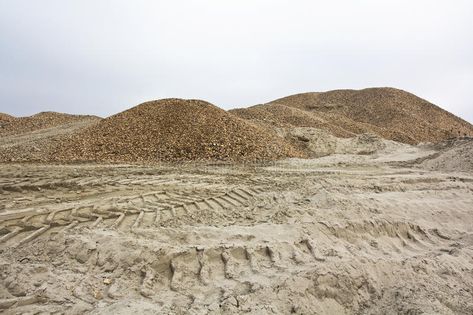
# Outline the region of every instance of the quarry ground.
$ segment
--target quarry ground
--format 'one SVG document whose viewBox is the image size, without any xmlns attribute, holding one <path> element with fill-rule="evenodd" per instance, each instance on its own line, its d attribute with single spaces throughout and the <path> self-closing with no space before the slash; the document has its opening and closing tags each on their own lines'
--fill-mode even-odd
<svg viewBox="0 0 473 315">
<path fill-rule="evenodd" d="M 473 174 L 466 172 L 437 172 L 416 167 L 405 162 L 431 153 L 419 148 L 385 155 L 339 155 L 309 160 L 291 159 L 264 165 L 165 165 L 147 166 L 80 164 L 76 165 L 0 164 L 0 311 L 9 314 L 84 314 L 167 314 L 246 313 L 261 314 L 473 314 Z"/>
</svg>

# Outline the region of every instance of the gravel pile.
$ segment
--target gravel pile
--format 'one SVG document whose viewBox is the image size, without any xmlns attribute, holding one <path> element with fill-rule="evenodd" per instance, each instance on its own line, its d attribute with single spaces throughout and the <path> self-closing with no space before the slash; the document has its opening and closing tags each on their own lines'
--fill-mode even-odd
<svg viewBox="0 0 473 315">
<path fill-rule="evenodd" d="M 204 160 L 231 161 L 251 161 L 272 160 L 280 158 L 302 156 L 299 152 L 281 138 L 267 129 L 250 123 L 231 114 L 207 102 L 198 100 L 167 99 L 163 100 L 147 102 L 128 110 L 105 119 L 94 125 L 70 137 L 61 143 L 54 155 L 58 160 L 66 161 L 145 162 L 162 161 L 171 162 Z"/>
<path fill-rule="evenodd" d="M 296 127 L 316 127 L 326 130 L 339 137 L 346 137 L 352 134 L 372 133 L 387 139 L 412 144 L 423 142 L 438 142 L 453 137 L 473 135 L 473 126 L 467 122 L 440 108 L 412 94 L 401 90 L 390 88 L 371 88 L 362 90 L 339 90 L 322 93 L 307 93 L 290 96 L 276 100 L 268 104 L 232 111 L 238 116 L 259 122 L 272 118 L 271 112 L 275 112 L 282 105 L 300 110 L 314 117 L 315 121 L 323 121 L 327 124 L 316 126 L 304 126 L 291 124 Z M 265 107 L 265 111 L 261 111 L 261 106 Z"/>
<path fill-rule="evenodd" d="M 15 119 L 15 117 L 9 115 L 4 113 L 0 113 L 0 134 L 2 134 L 2 131 L 5 125 L 7 125 L 7 124 Z"/>
<path fill-rule="evenodd" d="M 275 128 L 273 127 L 281 128 L 304 127 L 316 128 L 328 130 L 334 135 L 338 137 L 350 137 L 355 135 L 355 134 L 337 126 L 318 116 L 303 110 L 296 108 L 278 104 L 265 104 L 263 105 L 257 105 L 247 109 L 238 109 L 230 110 L 229 112 L 244 119 L 249 120 L 268 127 Z"/>
<path fill-rule="evenodd" d="M 7 122 L 12 120 L 16 118 L 12 116 L 4 113 L 0 113 L 0 122 Z"/>
<path fill-rule="evenodd" d="M 96 123 L 99 119 L 91 117 L 76 121 L 71 122 L 56 126 L 24 133 L 3 135 L 0 136 L 0 162 L 47 162 L 54 158 L 52 155 L 56 150 L 57 146 L 61 144 L 67 136 L 77 132 Z"/>
<path fill-rule="evenodd" d="M 2 121 L 0 131 L 0 135 L 4 136 L 9 135 L 16 135 L 30 132 L 54 127 L 70 123 L 82 121 L 84 120 L 99 119 L 98 117 L 94 116 L 78 115 L 74 115 L 52 112 L 42 112 L 32 116 L 15 118 L 5 114 L 0 114 L 0 121 Z"/>
</svg>

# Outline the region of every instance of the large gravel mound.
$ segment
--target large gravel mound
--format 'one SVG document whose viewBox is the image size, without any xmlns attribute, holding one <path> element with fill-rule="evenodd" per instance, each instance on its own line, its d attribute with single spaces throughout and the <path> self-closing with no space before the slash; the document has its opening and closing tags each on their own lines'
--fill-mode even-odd
<svg viewBox="0 0 473 315">
<path fill-rule="evenodd" d="M 329 122 L 318 116 L 303 110 L 296 108 L 278 104 L 273 104 L 269 105 L 257 105 L 247 109 L 238 109 L 230 110 L 231 113 L 245 119 L 250 120 L 262 125 L 269 127 L 287 128 L 298 127 L 305 127 L 329 130 L 334 136 L 343 137 L 350 137 L 355 135 L 355 134 Z"/>
<path fill-rule="evenodd" d="M 163 100 L 147 102 L 103 120 L 79 133 L 72 136 L 59 147 L 55 155 L 59 160 L 74 161 L 142 162 L 163 161 L 170 162 L 204 160 L 241 161 L 270 160 L 286 157 L 301 156 L 299 152 L 281 138 L 264 128 L 254 125 L 227 112 L 207 102 L 198 100 L 167 99 Z"/>
<path fill-rule="evenodd" d="M 412 144 L 423 142 L 439 142 L 454 137 L 473 135 L 473 126 L 467 122 L 417 96 L 401 90 L 390 88 L 371 88 L 362 90 L 339 90 L 322 93 L 307 93 L 294 95 L 279 99 L 267 104 L 233 111 L 233 113 L 243 118 L 255 116 L 250 119 L 260 122 L 272 116 L 267 113 L 282 105 L 300 110 L 313 116 L 315 120 L 324 121 L 326 125 L 312 126 L 292 125 L 298 127 L 315 127 L 327 130 L 337 136 L 348 136 L 352 134 L 372 133 L 387 139 Z M 265 112 L 261 110 L 262 106 L 266 108 Z M 348 134 L 343 134 L 340 129 Z"/>
</svg>

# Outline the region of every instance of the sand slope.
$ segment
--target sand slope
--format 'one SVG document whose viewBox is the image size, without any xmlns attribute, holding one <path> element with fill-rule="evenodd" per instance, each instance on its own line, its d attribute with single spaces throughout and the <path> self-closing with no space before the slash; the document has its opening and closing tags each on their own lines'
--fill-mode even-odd
<svg viewBox="0 0 473 315">
<path fill-rule="evenodd" d="M 263 167 L 191 165 L 169 166 L 92 165 L 0 165 L 0 282 L 0 310 L 7 313 L 128 314 L 269 314 L 472 314 L 473 260 L 473 179 L 471 174 L 459 172 L 451 173 L 391 165 L 367 155 L 342 154 L 316 159 L 289 159 Z M 411 146 L 402 145 L 394 160 Z M 388 163 L 393 157 L 382 155 L 382 150 L 376 153 Z"/>
<path fill-rule="evenodd" d="M 292 128 L 277 128 L 278 134 L 302 152 L 308 157 L 314 158 L 336 154 L 344 154 L 367 155 L 396 150 L 400 147 L 408 147 L 409 145 L 403 144 L 389 140 L 383 139 L 378 136 L 371 134 L 362 134 L 348 138 L 341 138 L 333 136 L 330 132 L 322 129 L 303 127 L 294 127 Z"/>
<path fill-rule="evenodd" d="M 461 138 L 459 139 L 454 139 L 437 144 L 433 148 L 439 151 L 438 152 L 422 160 L 420 164 L 421 166 L 431 170 L 450 172 L 473 172 L 473 138 Z M 426 147 L 432 147 L 431 145 Z"/>
</svg>

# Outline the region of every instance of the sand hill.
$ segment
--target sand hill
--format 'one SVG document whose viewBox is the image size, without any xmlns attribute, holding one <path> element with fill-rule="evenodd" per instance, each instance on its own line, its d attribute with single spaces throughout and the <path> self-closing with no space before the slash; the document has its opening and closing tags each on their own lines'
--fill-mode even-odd
<svg viewBox="0 0 473 315">
<path fill-rule="evenodd" d="M 66 124 L 88 120 L 95 120 L 100 119 L 96 116 L 82 115 L 72 115 L 63 113 L 51 112 L 42 112 L 31 116 L 15 118 L 9 115 L 5 115 L 8 120 L 2 124 L 2 128 L 0 128 L 0 134 L 4 136 L 7 135 L 16 135 L 39 130 L 55 127 Z"/>
<path fill-rule="evenodd" d="M 445 141 L 433 146 L 433 149 L 438 152 L 420 161 L 420 165 L 428 169 L 446 172 L 473 172 L 473 138 L 465 137 L 457 139 L 452 139 Z"/>
<path fill-rule="evenodd" d="M 279 99 L 267 104 L 230 111 L 236 115 L 260 123 L 270 122 L 274 125 L 284 128 L 287 124 L 297 127 L 315 127 L 327 130 L 337 136 L 345 137 L 363 133 L 373 133 L 387 139 L 412 144 L 423 142 L 436 142 L 459 136 L 473 135 L 473 126 L 467 122 L 440 108 L 410 93 L 401 90 L 390 88 L 370 88 L 362 90 L 338 90 L 321 93 L 307 93 L 294 95 Z M 303 122 L 296 117 L 301 115 L 305 116 Z M 295 113 L 295 118 L 291 118 L 291 113 Z"/>
<path fill-rule="evenodd" d="M 230 161 L 255 160 L 269 160 L 291 156 L 301 155 L 282 139 L 265 128 L 256 126 L 225 111 L 207 102 L 198 100 L 166 99 L 157 101 L 146 102 L 133 108 L 105 119 L 81 132 L 72 136 L 60 146 L 55 154 L 60 160 L 87 160 L 120 162 L 153 161 L 221 160 Z"/>
</svg>

